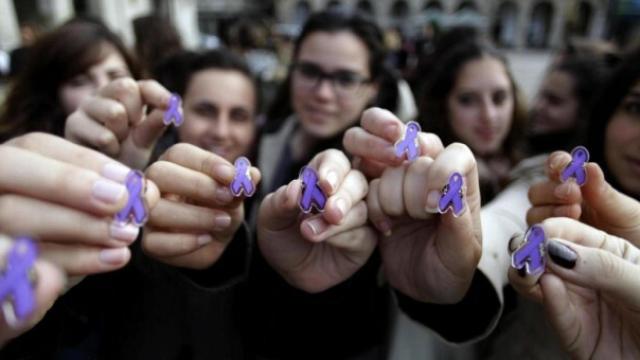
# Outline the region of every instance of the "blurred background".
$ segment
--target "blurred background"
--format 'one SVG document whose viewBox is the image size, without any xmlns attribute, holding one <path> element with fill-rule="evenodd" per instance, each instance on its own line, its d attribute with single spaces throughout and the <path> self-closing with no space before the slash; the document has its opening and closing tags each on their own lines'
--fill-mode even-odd
<svg viewBox="0 0 640 360">
<path fill-rule="evenodd" d="M 543 72 L 554 52 L 571 48 L 575 50 L 607 52 L 611 44 L 631 44 L 640 40 L 640 0 L 347 0 L 92 0 L 0 0 L 0 75 L 9 73 L 11 51 L 29 46 L 39 35 L 77 15 L 91 16 L 101 19 L 131 47 L 135 44 L 134 20 L 152 14 L 169 19 L 178 32 L 185 48 L 213 48 L 224 46 L 250 54 L 247 59 L 253 69 L 266 84 L 279 82 L 288 58 L 291 44 L 302 24 L 311 12 L 332 7 L 363 11 L 371 14 L 386 31 L 386 42 L 393 55 L 394 65 L 409 79 L 420 54 L 428 51 L 438 33 L 456 25 L 466 25 L 478 28 L 490 37 L 507 56 L 519 84 L 529 98 L 533 96 Z M 0 83 L 0 99 L 6 85 L 6 75 Z"/>
</svg>

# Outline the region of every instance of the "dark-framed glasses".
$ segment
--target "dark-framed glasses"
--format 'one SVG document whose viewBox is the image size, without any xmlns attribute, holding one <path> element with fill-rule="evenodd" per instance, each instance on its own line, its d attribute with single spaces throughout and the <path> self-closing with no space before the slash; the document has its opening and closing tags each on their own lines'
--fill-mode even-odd
<svg viewBox="0 0 640 360">
<path fill-rule="evenodd" d="M 347 70 L 339 70 L 329 73 L 321 69 L 318 65 L 308 62 L 296 62 L 292 67 L 296 80 L 299 84 L 307 89 L 315 89 L 325 79 L 329 80 L 335 93 L 339 96 L 354 96 L 358 94 L 365 84 L 371 83 L 371 79 L 353 71 Z"/>
</svg>

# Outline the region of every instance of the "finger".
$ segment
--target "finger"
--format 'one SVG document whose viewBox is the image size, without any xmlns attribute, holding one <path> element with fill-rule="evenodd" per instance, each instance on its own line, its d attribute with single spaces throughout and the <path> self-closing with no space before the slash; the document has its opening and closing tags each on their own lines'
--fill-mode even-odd
<svg viewBox="0 0 640 360">
<path fill-rule="evenodd" d="M 282 186 L 276 191 L 267 196 L 260 206 L 258 218 L 258 230 L 279 231 L 290 227 L 295 224 L 301 211 L 298 205 L 298 201 L 302 187 L 301 180 L 293 180 L 287 186 Z"/>
<path fill-rule="evenodd" d="M 120 78 L 111 82 L 99 90 L 99 95 L 106 98 L 112 99 L 121 103 L 124 107 L 126 111 L 128 122 L 131 126 L 137 126 L 142 121 L 144 104 L 141 94 L 140 88 L 137 82 L 131 78 Z"/>
<path fill-rule="evenodd" d="M 75 143 L 99 150 L 101 152 L 110 156 L 117 156 L 120 151 L 120 144 L 116 136 L 112 131 L 92 120 L 83 111 L 79 110 L 68 117 L 65 126 L 65 138 Z"/>
<path fill-rule="evenodd" d="M 548 158 L 546 164 L 546 171 L 548 176 L 551 181 L 561 182 L 561 174 L 564 169 L 568 166 L 572 159 L 571 155 L 564 151 L 556 151 L 551 154 Z"/>
<path fill-rule="evenodd" d="M 343 250 L 345 255 L 351 259 L 353 263 L 363 264 L 374 251 L 377 243 L 377 236 L 371 228 L 367 226 L 361 226 L 348 231 L 338 233 L 331 237 L 327 238 L 326 242 L 336 248 Z"/>
<path fill-rule="evenodd" d="M 317 170 L 319 185 L 324 192 L 329 196 L 335 194 L 338 190 L 341 184 L 351 169 L 351 164 L 343 152 L 335 149 L 329 149 L 318 154 L 309 162 L 308 166 Z"/>
<path fill-rule="evenodd" d="M 426 219 L 434 216 L 425 211 L 425 205 L 427 202 L 427 191 L 424 191 L 425 187 L 425 182 L 429 173 L 429 169 L 434 160 L 426 156 L 421 156 L 414 160 L 408 167 L 404 178 L 403 195 L 406 210 L 411 217 L 415 219 Z"/>
<path fill-rule="evenodd" d="M 216 258 L 220 256 L 224 250 L 231 237 L 227 236 L 221 237 L 215 237 L 207 233 L 173 233 L 156 231 L 154 230 L 144 234 L 142 241 L 142 249 L 149 255 L 166 261 L 170 258 L 191 254 L 205 247 L 208 247 L 207 252 L 218 252 Z"/>
<path fill-rule="evenodd" d="M 532 225 L 543 221 L 546 219 L 554 217 L 566 217 L 574 219 L 580 219 L 582 212 L 582 208 L 580 204 L 574 204 L 570 205 L 564 205 L 554 206 L 550 205 L 546 206 L 538 206 L 530 208 L 527 212 L 526 218 L 527 224 Z"/>
<path fill-rule="evenodd" d="M 421 156 L 427 156 L 432 158 L 436 158 L 444 149 L 443 143 L 440 138 L 436 135 L 432 133 L 427 133 L 421 132 L 418 136 L 420 148 L 420 152 Z"/>
<path fill-rule="evenodd" d="M 307 218 L 302 221 L 300 225 L 300 230 L 304 237 L 310 241 L 315 242 L 321 242 L 339 233 L 351 230 L 364 225 L 367 220 L 367 206 L 364 201 L 360 201 L 348 212 L 346 213 L 342 223 L 335 225 L 330 223 L 319 214 Z"/>
<path fill-rule="evenodd" d="M 568 349 L 571 345 L 576 345 L 575 341 L 582 332 L 587 330 L 581 328 L 583 325 L 580 320 L 575 306 L 571 301 L 571 295 L 565 283 L 559 278 L 555 274 L 547 273 L 540 278 L 540 285 L 541 291 L 544 295 L 543 300 L 546 315 L 552 326 L 560 338 L 561 343 Z"/>
<path fill-rule="evenodd" d="M 200 172 L 209 176 L 223 186 L 228 186 L 232 181 L 235 175 L 235 169 L 233 165 L 222 157 L 193 145 L 184 143 L 179 143 L 169 148 L 160 158 L 160 160 L 168 161 L 193 170 Z M 252 179 L 254 175 L 254 171 L 252 168 Z"/>
<path fill-rule="evenodd" d="M 637 220 L 640 218 L 640 202 L 618 191 L 609 184 L 605 179 L 603 171 L 597 163 L 587 163 L 586 170 L 588 180 L 582 188 L 582 192 L 585 202 L 588 206 L 586 211 L 590 211 L 594 212 L 594 217 L 615 219 L 609 223 L 615 223 L 620 225 L 607 230 L 613 234 L 627 239 L 637 244 L 640 240 L 640 227 Z"/>
<path fill-rule="evenodd" d="M 456 217 L 451 210 L 442 215 L 437 232 L 447 235 L 447 241 L 436 241 L 436 247 L 444 263 L 452 265 L 449 270 L 455 275 L 462 278 L 467 278 L 477 265 L 482 251 L 482 237 L 480 219 L 480 197 L 477 164 L 471 151 L 466 145 L 455 143 L 450 145 L 444 150 L 440 154 L 429 167 L 424 189 L 427 199 L 425 210 L 432 212 L 437 211 L 438 205 L 444 186 L 448 184 L 451 174 L 458 173 L 463 177 L 463 204 L 465 208 L 460 215 Z"/>
<path fill-rule="evenodd" d="M 339 188 L 335 194 L 328 198 L 324 213 L 323 214 L 323 218 L 332 224 L 340 224 L 344 219 L 346 215 L 351 209 L 353 205 L 364 199 L 368 191 L 368 182 L 362 173 L 356 170 L 350 170 L 340 185 Z"/>
<path fill-rule="evenodd" d="M 225 211 L 161 199 L 157 206 L 152 210 L 149 222 L 151 226 L 163 229 L 170 229 L 178 232 L 201 233 L 227 233 L 231 231 L 232 219 L 229 213 Z"/>
<path fill-rule="evenodd" d="M 167 110 L 170 103 L 170 99 L 172 95 L 165 87 L 155 80 L 139 80 L 137 82 L 139 89 L 141 97 L 144 103 L 150 105 L 155 108 L 163 110 Z"/>
<path fill-rule="evenodd" d="M 141 148 L 149 148 L 153 146 L 166 131 L 167 127 L 164 123 L 164 110 L 158 109 L 154 109 L 145 117 L 141 123 L 132 130 L 132 137 L 134 144 Z"/>
<path fill-rule="evenodd" d="M 31 198 L 21 196 L 4 194 L 0 198 L 0 226 L 6 234 L 17 236 L 26 235 L 44 241 L 64 243 L 78 243 L 95 246 L 114 247 L 120 247 L 129 245 L 138 237 L 139 227 L 129 224 L 124 226 L 112 221 L 111 218 L 95 217 L 83 212 L 62 206 Z"/>
<path fill-rule="evenodd" d="M 404 164 L 398 167 L 387 168 L 380 179 L 380 183 L 378 191 L 378 197 L 383 211 L 386 216 L 395 217 L 405 214 L 405 208 L 402 185 L 404 181 L 404 177 L 407 166 L 408 165 Z"/>
<path fill-rule="evenodd" d="M 365 131 L 379 138 L 391 143 L 395 143 L 404 133 L 404 124 L 391 112 L 385 109 L 374 107 L 364 111 L 362 115 L 360 125 Z"/>
<path fill-rule="evenodd" d="M 130 259 L 131 253 L 127 247 L 111 248 L 105 248 L 77 245 L 72 245 L 48 243 L 40 243 L 41 257 L 64 270 L 68 276 L 87 275 L 106 272 L 116 270 L 125 266 Z"/>
<path fill-rule="evenodd" d="M 375 162 L 389 166 L 396 166 L 402 163 L 403 159 L 399 157 L 395 154 L 395 147 L 394 142 L 373 134 L 360 127 L 353 127 L 346 132 L 342 141 L 346 151 L 355 156 L 361 157 L 363 159 L 371 162 Z"/>
<path fill-rule="evenodd" d="M 583 287 L 603 292 L 616 299 L 632 306 L 636 309 L 640 309 L 640 285 L 638 281 L 640 274 L 640 251 L 628 242 L 624 240 L 607 234 L 601 245 L 605 248 L 597 248 L 585 246 L 558 238 L 551 238 L 548 243 L 549 267 L 552 272 L 567 282 Z M 605 249 L 613 245 L 618 249 Z M 594 233 L 601 232 L 593 229 Z M 604 244 L 608 241 L 612 244 Z"/>
<path fill-rule="evenodd" d="M 366 200 L 369 218 L 371 222 L 377 230 L 387 237 L 391 235 L 392 231 L 392 224 L 390 219 L 385 214 L 380 203 L 379 193 L 380 179 L 375 179 L 370 183 L 369 192 Z"/>
<path fill-rule="evenodd" d="M 577 183 L 573 182 L 559 183 L 555 181 L 546 180 L 535 184 L 531 186 L 528 192 L 529 201 L 535 206 L 544 205 L 558 205 L 581 204 L 582 198 L 580 187 Z"/>
<path fill-rule="evenodd" d="M 539 283 L 540 276 L 543 276 L 540 273 L 532 274 L 527 273 L 525 269 L 517 269 L 512 266 L 510 266 L 508 270 L 508 279 L 513 288 L 521 295 L 534 301 L 542 302 L 543 296 Z M 513 237 L 509 243 L 509 253 L 511 254 L 517 250 L 524 242 L 524 237 L 521 235 Z"/>
<path fill-rule="evenodd" d="M 171 162 L 161 160 L 153 163 L 146 171 L 147 177 L 155 182 L 163 194 L 175 194 L 193 200 L 195 203 L 212 206 L 222 206 L 229 205 L 235 199 L 228 186 L 223 186 L 219 184 L 209 176 L 200 172 L 181 166 Z"/>
<path fill-rule="evenodd" d="M 17 148 L 6 146 L 0 146 L 0 172 L 13 174 L 13 176 L 3 177 L 0 181 L 0 191 L 16 193 L 41 199 L 100 215 L 114 214 L 124 206 L 128 196 L 126 187 L 122 184 L 103 177 L 95 172 L 55 160 Z M 25 164 L 30 164 L 26 168 Z"/>
<path fill-rule="evenodd" d="M 14 139 L 4 144 L 33 152 L 52 159 L 67 163 L 86 169 L 91 170 L 117 182 L 124 182 L 130 170 L 129 168 L 115 161 L 109 157 L 97 151 L 75 144 L 53 135 L 42 133 L 31 133 Z"/>
<path fill-rule="evenodd" d="M 364 158 L 354 158 L 352 164 L 352 168 L 360 171 L 364 174 L 369 178 L 379 178 L 387 167 L 387 165 L 376 161 L 372 161 Z"/>
<path fill-rule="evenodd" d="M 90 122 L 99 125 L 113 133 L 119 142 L 125 139 L 129 133 L 129 121 L 126 107 L 120 102 L 110 98 L 95 96 L 82 103 L 81 107 L 82 111 L 78 114 L 84 114 L 88 121 L 83 122 L 83 126 Z"/>
</svg>

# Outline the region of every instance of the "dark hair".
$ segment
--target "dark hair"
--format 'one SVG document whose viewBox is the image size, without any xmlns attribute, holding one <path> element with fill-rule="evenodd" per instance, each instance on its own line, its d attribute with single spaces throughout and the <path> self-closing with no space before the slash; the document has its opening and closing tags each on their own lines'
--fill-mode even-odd
<svg viewBox="0 0 640 360">
<path fill-rule="evenodd" d="M 447 100 L 456 82 L 456 78 L 464 65 L 471 61 L 487 56 L 496 59 L 504 65 L 505 71 L 511 83 L 511 88 L 514 98 L 514 107 L 511 128 L 503 145 L 504 154 L 515 164 L 522 158 L 523 154 L 521 148 L 524 135 L 524 126 L 526 122 L 526 110 L 522 96 L 508 68 L 507 61 L 498 53 L 487 45 L 477 42 L 465 42 L 452 48 L 440 57 L 423 90 L 419 106 L 419 121 L 425 131 L 433 132 L 440 136 L 445 145 L 461 140 L 453 132 L 448 113 Z"/>
<path fill-rule="evenodd" d="M 625 191 L 619 185 L 618 181 L 610 172 L 606 163 L 604 154 L 606 131 L 610 121 L 629 91 L 640 79 L 640 47 L 638 47 L 622 57 L 622 62 L 614 69 L 600 92 L 593 110 L 588 129 L 588 146 L 591 156 L 590 160 L 598 163 L 603 169 L 608 181 L 614 185 L 619 191 Z"/>
<path fill-rule="evenodd" d="M 136 54 L 145 72 L 152 77 L 156 76 L 156 68 L 161 61 L 166 57 L 183 50 L 183 47 L 178 33 L 170 21 L 166 18 L 154 14 L 136 18 L 133 22 L 134 35 L 136 40 L 135 45 Z"/>
<path fill-rule="evenodd" d="M 235 54 L 225 50 L 211 50 L 204 52 L 183 51 L 168 57 L 159 64 L 157 80 L 170 90 L 184 96 L 188 86 L 194 74 L 202 70 L 213 69 L 235 71 L 247 77 L 254 87 L 256 102 L 256 112 L 259 108 L 260 94 L 258 84 L 250 69 L 243 59 Z"/>
<path fill-rule="evenodd" d="M 394 110 L 398 99 L 397 76 L 385 62 L 386 56 L 382 33 L 377 25 L 364 14 L 356 12 L 351 13 L 334 9 L 330 9 L 310 16 L 294 44 L 293 59 L 297 58 L 301 46 L 308 36 L 317 32 L 334 32 L 346 31 L 350 32 L 359 38 L 365 45 L 369 52 L 369 70 L 373 81 L 379 84 L 379 93 L 374 105 Z M 272 105 L 267 113 L 267 122 L 264 128 L 265 132 L 275 132 L 284 121 L 293 111 L 290 98 L 291 70 L 286 79 L 281 86 Z"/>
<path fill-rule="evenodd" d="M 0 117 L 0 142 L 31 131 L 42 131 L 63 136 L 66 116 L 58 95 L 58 90 L 62 84 L 85 71 L 103 59 L 103 44 L 107 43 L 115 47 L 122 56 L 134 77 L 138 76 L 137 66 L 119 38 L 102 23 L 94 19 L 77 18 L 69 21 L 50 33 L 39 39 L 34 45 L 26 66 L 12 85 L 6 98 Z"/>
</svg>

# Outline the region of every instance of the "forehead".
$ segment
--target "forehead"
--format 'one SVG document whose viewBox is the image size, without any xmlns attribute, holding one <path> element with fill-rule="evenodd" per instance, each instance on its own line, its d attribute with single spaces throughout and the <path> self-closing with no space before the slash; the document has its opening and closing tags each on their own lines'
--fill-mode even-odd
<svg viewBox="0 0 640 360">
<path fill-rule="evenodd" d="M 239 106 L 254 109 L 256 105 L 255 91 L 253 83 L 246 75 L 234 70 L 207 69 L 196 72 L 192 75 L 185 93 L 185 101 L 190 102 L 206 100 L 218 104 L 226 104 L 232 106 Z"/>
<path fill-rule="evenodd" d="M 547 75 L 544 80 L 543 85 L 545 91 L 556 93 L 561 93 L 570 94 L 572 91 L 574 85 L 574 81 L 572 77 L 564 71 L 558 70 L 554 70 Z"/>
<path fill-rule="evenodd" d="M 472 60 L 463 65 L 456 78 L 456 87 L 492 88 L 497 87 L 507 87 L 510 85 L 510 81 L 503 63 L 499 60 L 489 56 L 484 56 L 484 57 Z"/>
<path fill-rule="evenodd" d="M 315 32 L 307 36 L 301 45 L 297 57 L 297 61 L 308 61 L 318 65 L 328 71 L 342 69 L 368 73 L 369 52 L 364 42 L 354 34 L 348 31 L 339 31 L 337 32 Z"/>
</svg>

